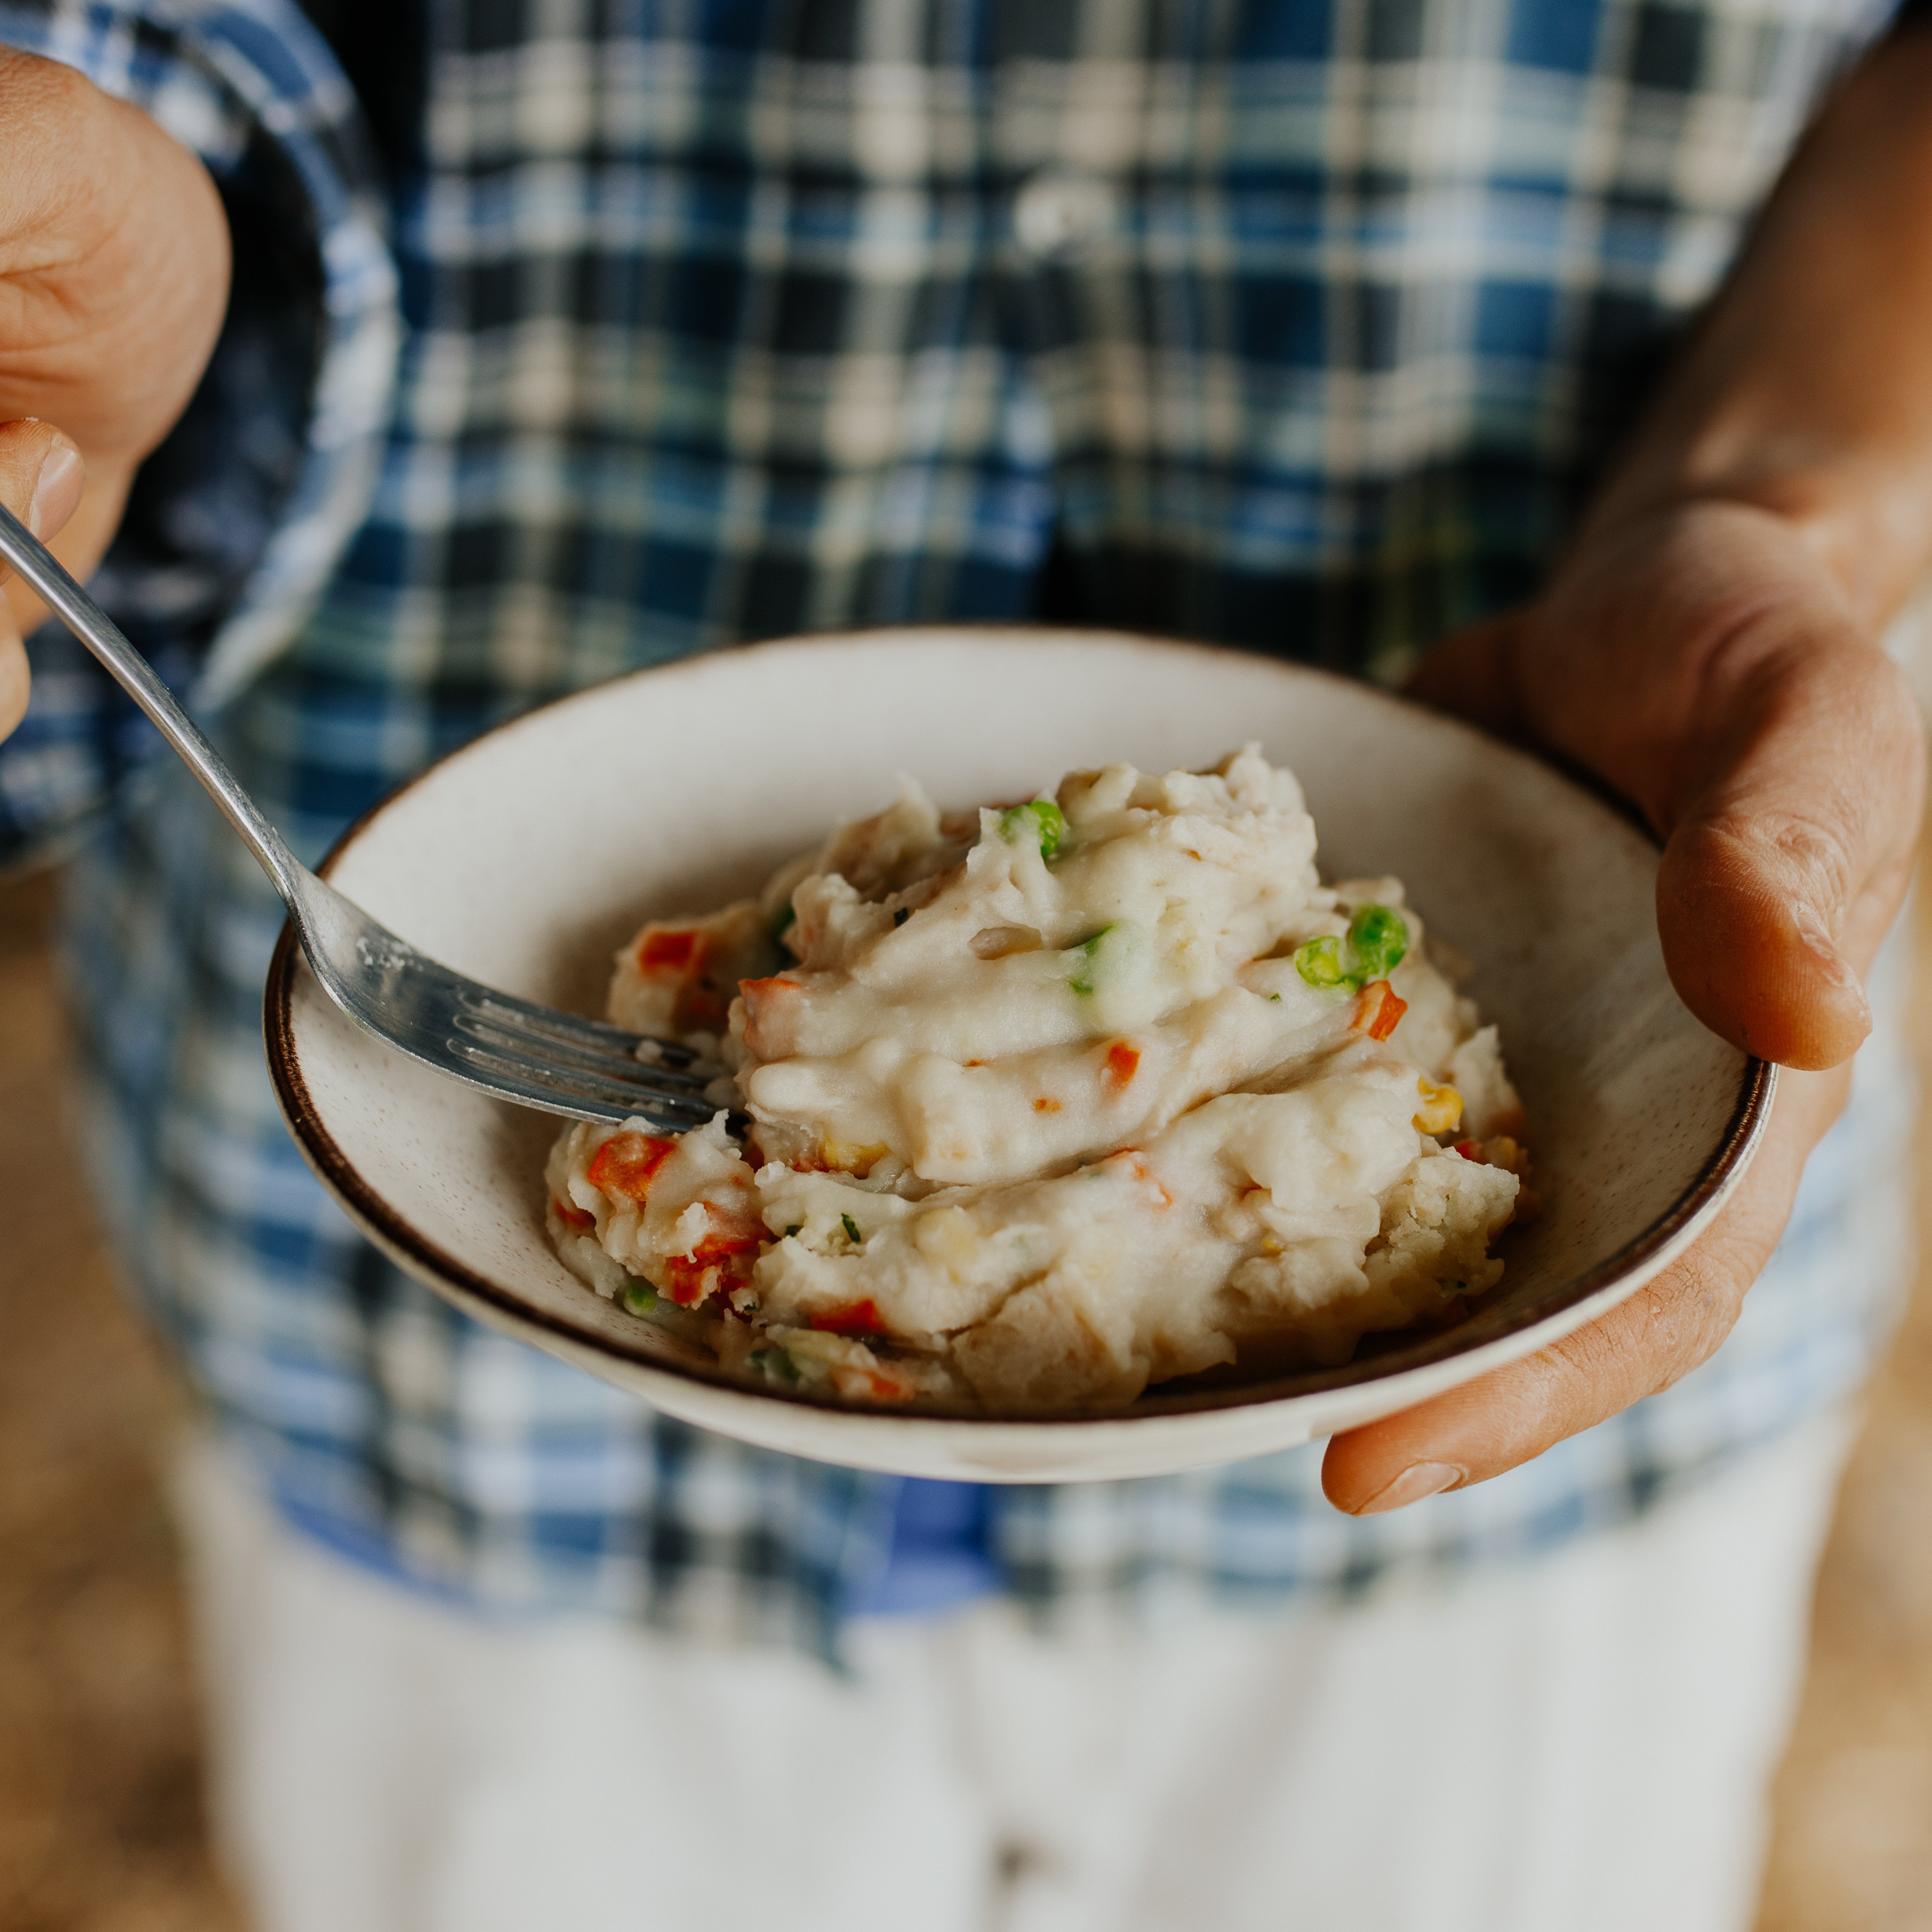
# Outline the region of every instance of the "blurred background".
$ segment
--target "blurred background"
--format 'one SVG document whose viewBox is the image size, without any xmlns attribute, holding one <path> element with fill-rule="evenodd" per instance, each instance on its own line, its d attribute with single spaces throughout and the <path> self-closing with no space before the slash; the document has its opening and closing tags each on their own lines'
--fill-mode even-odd
<svg viewBox="0 0 1932 1932">
<path fill-rule="evenodd" d="M 242 1921 L 224 1894 L 202 1832 L 194 1682 L 163 1486 L 170 1444 L 188 1416 L 158 1351 L 122 1302 L 93 1228 L 90 1203 L 115 1178 L 84 1172 L 64 1130 L 60 1015 L 48 952 L 56 882 L 44 874 L 0 884 L 0 1927 L 5 1932 L 242 1932 Z M 1911 1310 L 1874 1388 L 1820 1582 L 1809 1676 L 1800 1715 L 1774 1792 L 1774 1840 L 1759 1932 L 1932 1932 L 1932 1269 L 1922 1267 Z M 1932 1089 L 1932 894 L 1916 899 L 1918 975 L 1911 1037 L 1923 1088 Z M 1917 1174 L 1932 1178 L 1932 1134 L 1920 1132 Z M 1922 1247 L 1932 1253 L 1932 1222 L 1920 1186 Z"/>
</svg>

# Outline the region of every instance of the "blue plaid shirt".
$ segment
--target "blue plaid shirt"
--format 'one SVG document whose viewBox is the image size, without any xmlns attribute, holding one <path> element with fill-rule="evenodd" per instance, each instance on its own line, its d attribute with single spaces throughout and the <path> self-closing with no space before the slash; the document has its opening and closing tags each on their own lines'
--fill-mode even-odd
<svg viewBox="0 0 1932 1932">
<path fill-rule="evenodd" d="M 236 238 L 236 290 L 220 347 L 188 418 L 142 474 L 103 593 L 211 722 L 245 783 L 311 860 L 355 813 L 435 755 L 517 709 L 620 671 L 750 637 L 837 625 L 1040 615 L 1208 637 L 1392 676 L 1434 635 L 1526 593 L 1681 320 L 1712 290 L 1829 75 L 1884 24 L 1867 0 L 452 0 L 304 18 L 282 0 L 4 0 L 0 37 L 71 63 L 146 108 L 208 160 Z M 0 757 L 0 820 L 11 841 L 75 847 L 69 956 L 92 1094 L 97 1189 L 148 1304 L 298 1523 L 398 1576 L 496 1606 L 592 1608 L 682 1629 L 831 1648 L 841 1620 L 878 1596 L 900 1486 L 710 1438 L 461 1319 L 364 1245 L 309 1177 L 276 1120 L 259 1052 L 260 988 L 280 911 L 240 848 L 70 645 L 43 632 L 30 719 Z M 1159 1481 L 995 1492 L 976 1533 L 1000 1583 L 1050 1624 L 1356 1592 L 1394 1574 L 1504 1559 L 1630 1516 L 1856 1383 L 1899 1275 L 1898 1066 L 1868 1054 L 1858 1106 L 1814 1163 L 1795 1226 L 1725 1349 L 1687 1382 L 1503 1480 L 1382 1520 L 1346 1520 L 1321 1501 L 1313 1450 Z"/>
</svg>

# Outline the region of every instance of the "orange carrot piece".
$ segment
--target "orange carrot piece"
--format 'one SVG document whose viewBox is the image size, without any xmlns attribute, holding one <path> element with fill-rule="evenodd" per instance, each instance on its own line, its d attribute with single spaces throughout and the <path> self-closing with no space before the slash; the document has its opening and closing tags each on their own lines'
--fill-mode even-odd
<svg viewBox="0 0 1932 1932">
<path fill-rule="evenodd" d="M 886 1326 L 874 1299 L 867 1298 L 856 1303 L 810 1316 L 810 1325 L 815 1330 L 842 1335 L 881 1334 L 886 1332 Z"/>
<path fill-rule="evenodd" d="M 589 1166 L 586 1175 L 591 1184 L 609 1195 L 622 1196 L 640 1204 L 645 1201 L 650 1180 L 674 1150 L 674 1142 L 629 1130 L 614 1135 L 599 1146 Z"/>
<path fill-rule="evenodd" d="M 1351 1023 L 1352 1028 L 1379 1042 L 1387 1040 L 1406 1012 L 1408 1004 L 1395 994 L 1388 980 L 1372 982 L 1364 989 Z"/>
<path fill-rule="evenodd" d="M 682 976 L 701 964 L 704 949 L 702 935 L 691 930 L 665 930 L 649 926 L 640 941 L 637 950 L 637 962 L 641 972 L 657 976 Z"/>
</svg>

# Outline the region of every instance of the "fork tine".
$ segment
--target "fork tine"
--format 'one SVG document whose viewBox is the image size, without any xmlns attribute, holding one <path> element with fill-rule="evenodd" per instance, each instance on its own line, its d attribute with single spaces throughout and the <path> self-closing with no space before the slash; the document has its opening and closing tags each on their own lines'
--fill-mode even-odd
<svg viewBox="0 0 1932 1932">
<path fill-rule="evenodd" d="M 586 1051 L 635 1060 L 641 1045 L 650 1048 L 648 1063 L 680 1070 L 695 1066 L 700 1056 L 685 1042 L 636 1033 L 507 995 L 464 986 L 460 997 L 461 1006 L 482 1020 L 519 1029 Z"/>
<path fill-rule="evenodd" d="M 487 1048 L 460 1036 L 448 1041 L 450 1052 L 466 1065 L 497 1080 L 509 1080 L 526 1094 L 535 1088 L 554 1105 L 595 1103 L 614 1120 L 640 1115 L 680 1133 L 703 1125 L 722 1110 L 716 1105 L 688 1096 L 670 1094 L 629 1082 L 558 1067 L 554 1062 L 505 1048 Z"/>
<path fill-rule="evenodd" d="M 646 1092 L 699 1100 L 718 1076 L 658 1066 L 627 1054 L 620 1056 L 602 1048 L 585 1048 L 573 1040 L 530 1028 L 487 1022 L 470 1012 L 458 1012 L 452 1022 L 460 1032 L 490 1046 L 523 1054 L 565 1067 L 634 1085 Z"/>
<path fill-rule="evenodd" d="M 682 1042 L 658 1041 L 533 1004 L 470 979 L 415 950 L 328 884 L 290 860 L 289 900 L 304 951 L 324 991 L 350 1017 L 395 1048 L 498 1097 L 573 1118 L 614 1123 L 640 1118 L 656 1132 L 679 1135 L 706 1124 L 722 1110 L 704 1091 L 722 1073 Z M 740 1112 L 728 1114 L 734 1132 L 747 1132 L 751 1124 Z"/>
</svg>

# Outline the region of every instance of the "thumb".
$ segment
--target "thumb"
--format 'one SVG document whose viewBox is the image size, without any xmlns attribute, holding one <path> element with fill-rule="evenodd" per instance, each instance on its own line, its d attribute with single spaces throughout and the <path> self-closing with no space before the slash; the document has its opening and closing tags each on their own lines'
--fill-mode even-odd
<svg viewBox="0 0 1932 1932">
<path fill-rule="evenodd" d="M 1802 599 L 1768 610 L 1732 640 L 1708 671 L 1703 709 L 1726 722 L 1684 771 L 1656 887 L 1659 932 L 1671 978 L 1687 1005 L 1708 1026 L 1752 1054 L 1798 1068 L 1827 1069 L 1849 1058 L 1870 1028 L 1861 980 L 1906 888 L 1923 805 L 1924 731 L 1910 686 L 1892 660 L 1835 610 L 1808 609 Z"/>
<path fill-rule="evenodd" d="M 0 501 L 45 542 L 64 526 L 80 501 L 86 475 L 82 460 L 74 442 L 53 426 L 31 418 L 0 423 Z M 18 586 L 0 602 L 0 738 L 10 734 L 24 716 L 29 693 L 28 666 L 21 637 L 21 622 L 37 620 L 40 607 Z"/>
<path fill-rule="evenodd" d="M 1412 671 L 1402 688 L 1406 696 L 1478 724 L 1498 737 L 1517 740 L 1527 734 L 1522 708 L 1518 653 L 1525 616 L 1521 610 L 1510 610 L 1468 626 L 1435 644 Z"/>
<path fill-rule="evenodd" d="M 1924 752 L 1919 711 L 1902 674 L 1869 636 L 1826 562 L 1786 519 L 1750 506 L 1712 501 L 1679 506 L 1582 542 L 1536 604 L 1508 622 L 1465 632 L 1456 655 L 1426 663 L 1418 686 L 1432 696 L 1445 673 L 1466 708 L 1509 722 L 1497 692 L 1512 694 L 1522 734 L 1594 772 L 1640 810 L 1665 844 L 1656 888 L 1659 935 L 1672 983 L 1700 1021 L 1745 1050 L 1796 1067 L 1820 1070 L 1849 1058 L 1870 1028 L 1860 980 L 1903 896 L 1919 831 Z"/>
</svg>

